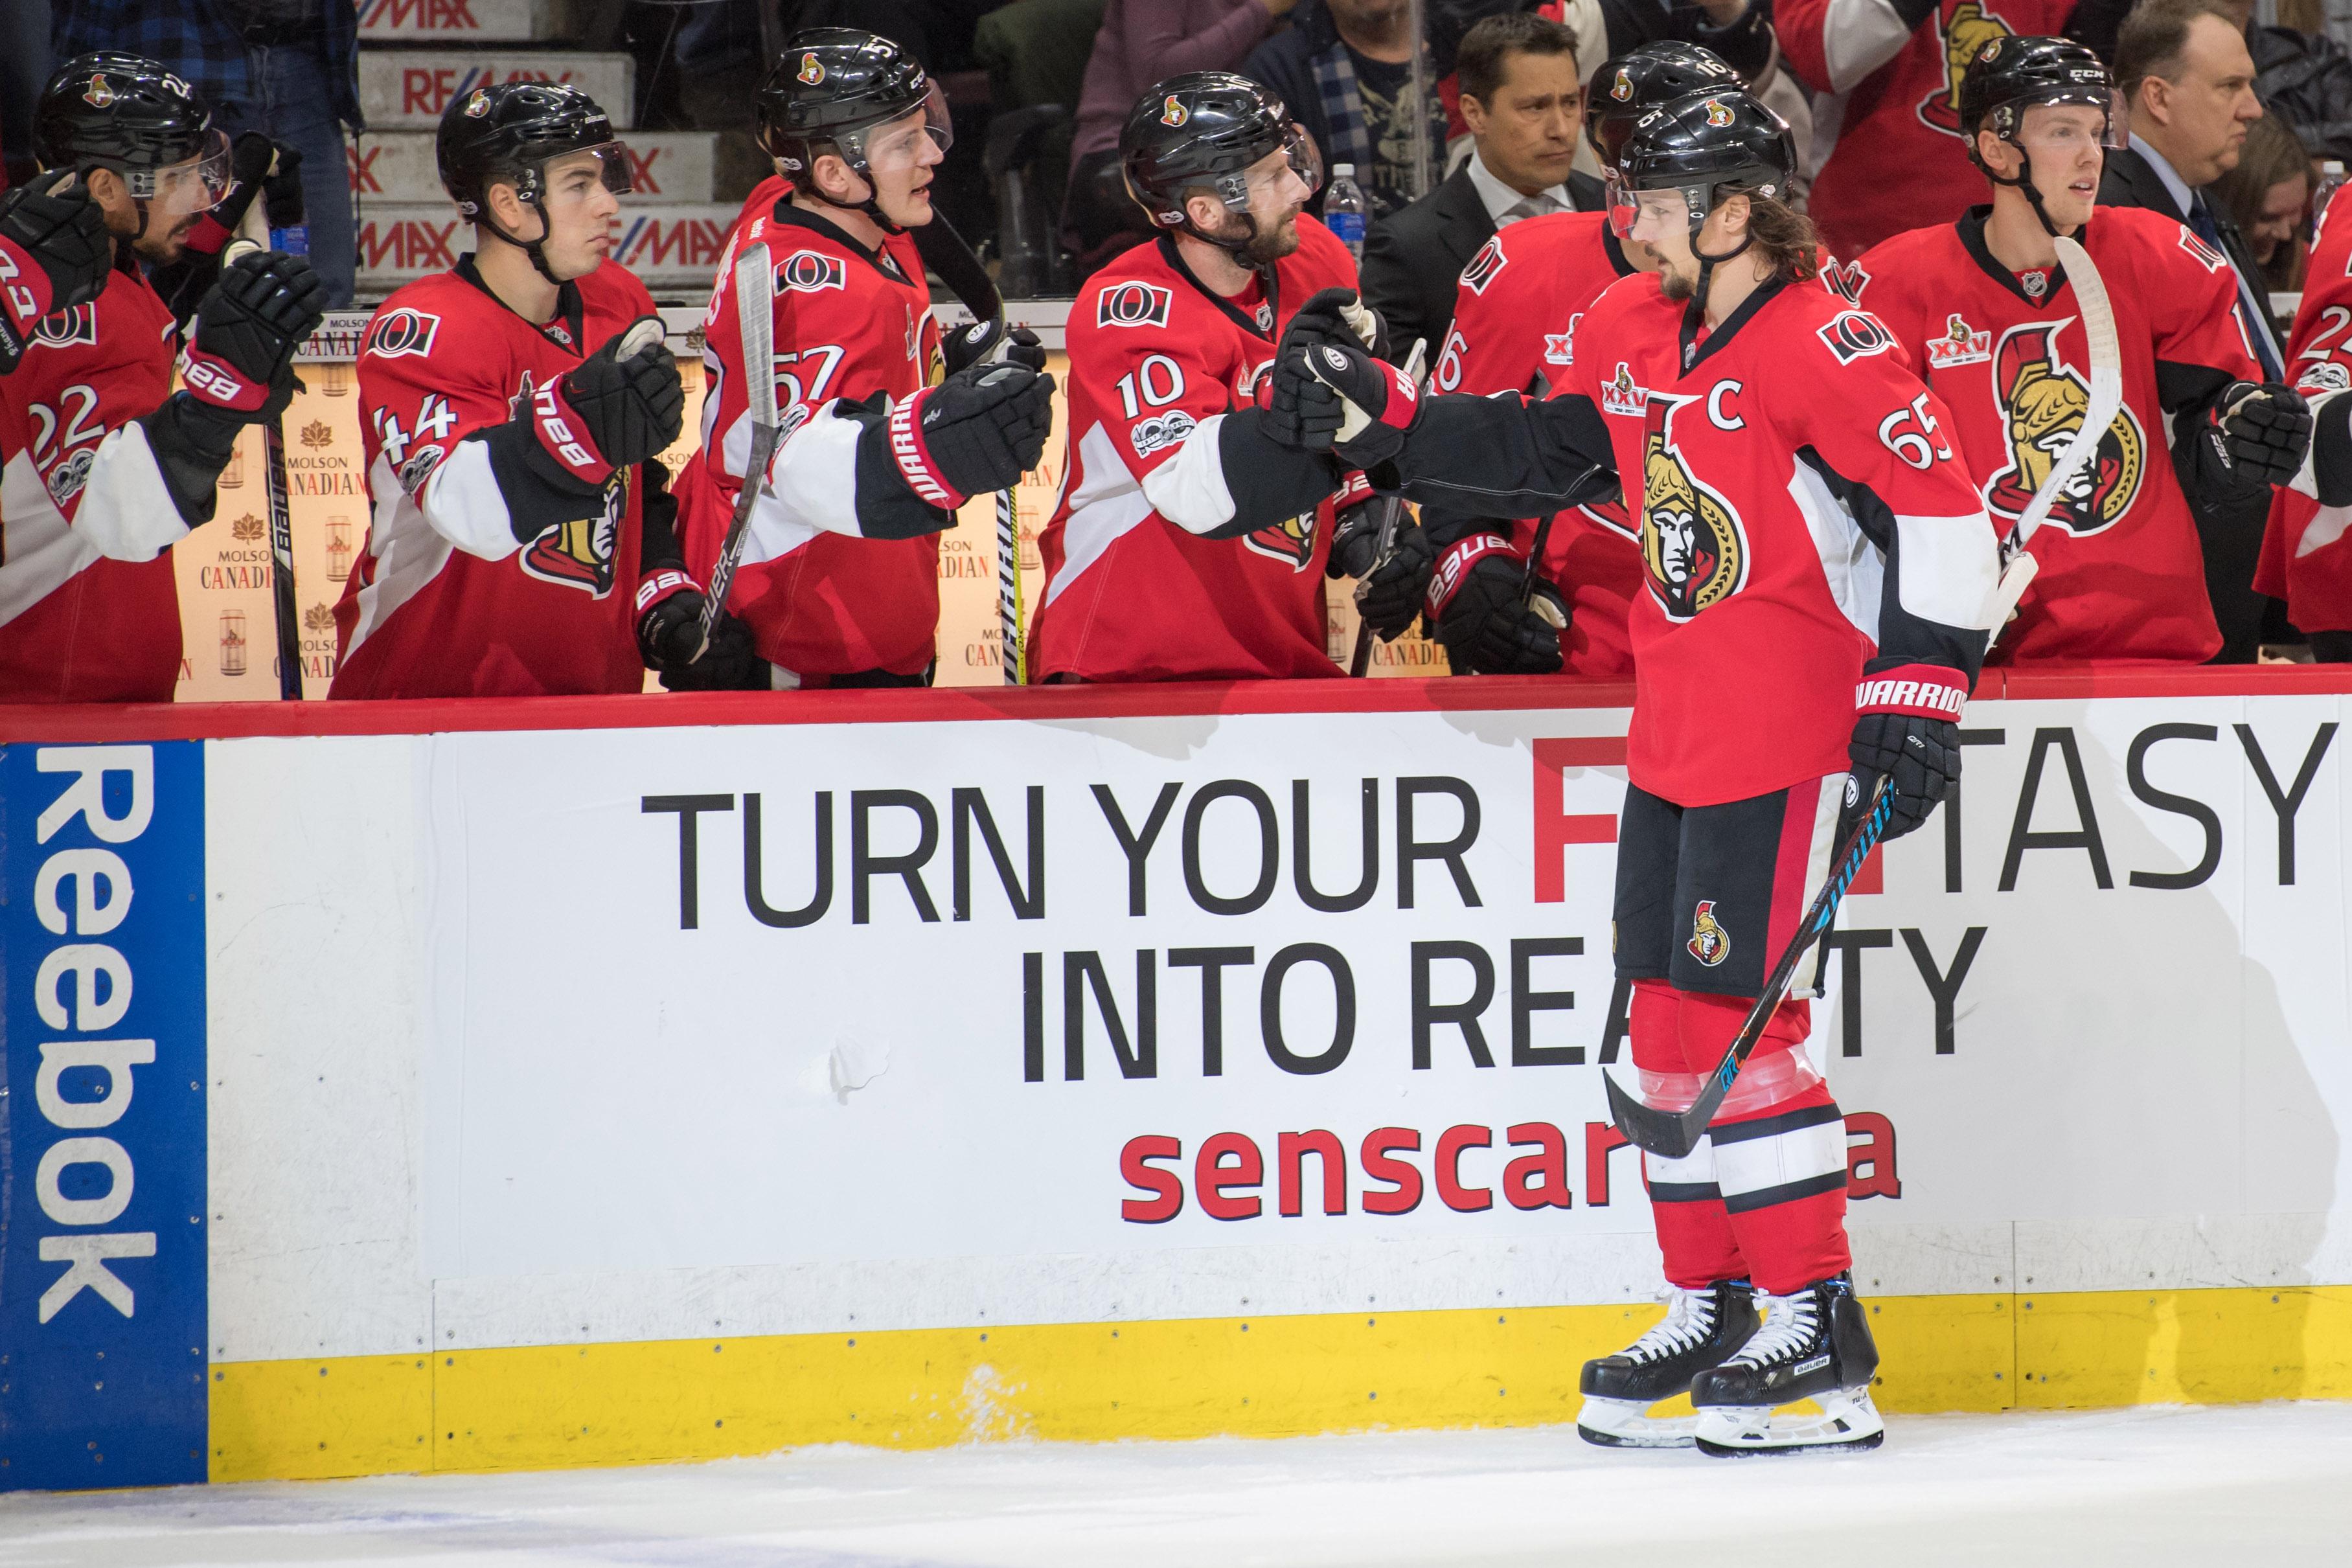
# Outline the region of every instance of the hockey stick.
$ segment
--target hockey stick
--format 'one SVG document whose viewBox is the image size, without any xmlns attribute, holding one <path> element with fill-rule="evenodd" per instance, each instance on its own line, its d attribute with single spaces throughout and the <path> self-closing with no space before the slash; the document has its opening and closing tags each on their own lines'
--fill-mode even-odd
<svg viewBox="0 0 2352 1568">
<path fill-rule="evenodd" d="M 1383 508 L 1377 538 L 1374 566 L 1385 559 L 1394 547 L 1405 503 L 1401 496 L 1390 495 L 1378 497 L 1377 503 Z M 1369 624 L 1360 620 L 1349 669 L 1349 678 L 1364 678 L 1368 674 L 1371 651 L 1372 634 Z M 1426 339 L 1416 337 L 1402 369 L 1424 393 L 1429 378 L 1423 368 L 1426 353 Z M 1357 597 L 1360 607 L 1364 584 L 1358 583 Z"/>
<path fill-rule="evenodd" d="M 261 422 L 264 454 L 264 486 L 272 569 L 271 587 L 278 652 L 278 674 L 280 701 L 300 701 L 303 697 L 299 621 L 294 571 L 287 463 L 281 425 L 282 417 Z M 261 241 L 243 234 L 222 249 L 221 263 L 224 269 L 242 256 L 269 248 Z M 258 202 L 247 217 L 259 216 Z"/>
<path fill-rule="evenodd" d="M 752 423 L 750 452 L 728 530 L 713 567 L 699 622 L 697 661 L 708 650 L 717 618 L 722 612 L 744 548 L 751 510 L 759 494 L 769 487 L 768 469 L 782 438 L 777 403 L 772 318 L 774 277 L 769 246 L 756 241 L 737 259 L 731 293 L 738 314 L 747 408 Z"/>
<path fill-rule="evenodd" d="M 1883 838 L 1892 816 L 1896 798 L 1889 781 L 1882 777 L 1872 798 L 1869 810 L 1851 830 L 1833 869 L 1768 978 L 1761 993 L 1723 1056 L 1687 1110 L 1674 1112 L 1646 1106 L 1621 1087 L 1612 1075 L 1603 1075 L 1613 1122 L 1620 1132 L 1642 1149 L 1673 1159 L 1688 1155 L 1707 1128 L 1787 990 L 1805 953 L 1832 926 L 1839 905 L 1865 858 Z"/>
<path fill-rule="evenodd" d="M 2038 572 L 2038 561 L 2024 548 L 2047 517 L 2062 491 L 2072 484 L 2085 464 L 2095 459 L 2098 446 L 2121 409 L 2123 399 L 2119 339 L 2110 299 L 2100 274 L 2082 246 L 2073 238 L 2058 235 L 2053 241 L 2063 272 L 2075 293 L 2089 349 L 2090 384 L 2087 407 L 2078 428 L 2000 547 L 2001 570 L 1993 598 L 1991 623 L 1986 643 L 1989 651 Z"/>
</svg>

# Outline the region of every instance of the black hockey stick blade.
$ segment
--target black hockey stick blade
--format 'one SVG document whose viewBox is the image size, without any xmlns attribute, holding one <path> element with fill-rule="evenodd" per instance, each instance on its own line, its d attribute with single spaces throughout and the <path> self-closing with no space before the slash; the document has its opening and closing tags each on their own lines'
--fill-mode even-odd
<svg viewBox="0 0 2352 1568">
<path fill-rule="evenodd" d="M 1003 304 L 999 288 L 973 251 L 944 216 L 935 210 L 930 222 L 908 230 L 924 262 L 977 319 L 985 320 L 1003 315 Z"/>
<path fill-rule="evenodd" d="M 1880 779 L 1868 810 L 1852 829 L 1830 874 L 1766 982 L 1763 990 L 1716 1069 L 1707 1077 L 1693 1104 L 1679 1113 L 1646 1106 L 1621 1087 L 1613 1076 L 1603 1074 L 1612 1120 L 1619 1131 L 1641 1149 L 1672 1159 L 1688 1155 L 1707 1128 L 1787 990 L 1805 953 L 1829 930 L 1842 900 L 1865 858 L 1884 837 L 1895 800 L 1887 779 Z"/>
</svg>

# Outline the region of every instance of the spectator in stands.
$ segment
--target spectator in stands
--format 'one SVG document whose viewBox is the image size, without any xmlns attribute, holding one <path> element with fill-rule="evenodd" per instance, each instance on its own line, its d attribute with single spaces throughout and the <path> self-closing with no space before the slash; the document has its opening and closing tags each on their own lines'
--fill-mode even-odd
<svg viewBox="0 0 2352 1568">
<path fill-rule="evenodd" d="M 1475 144 L 1469 158 L 1433 191 L 1370 227 L 1361 268 L 1364 298 L 1388 323 L 1391 342 L 1401 351 L 1420 337 L 1434 361 L 1451 324 L 1459 275 L 1495 231 L 1522 219 L 1562 211 L 1600 209 L 1602 197 L 1598 181 L 1571 172 L 1581 131 L 1582 92 L 1572 32 L 1529 11 L 1487 17 L 1472 27 L 1456 54 L 1462 111 Z"/>
<path fill-rule="evenodd" d="M 53 0 L 52 50 L 58 59 L 99 49 L 125 49 L 159 60 L 216 107 L 215 123 L 233 139 L 257 131 L 299 157 L 312 266 L 327 286 L 330 306 L 348 305 L 353 291 L 355 244 L 345 132 L 363 127 L 357 94 L 357 0 Z"/>
<path fill-rule="evenodd" d="M 1083 258 L 1111 254 L 1150 237 L 1150 220 L 1127 194 L 1117 146 L 1122 121 L 1140 94 L 1155 81 L 1188 71 L 1234 69 L 1297 4 L 1297 0 L 1109 0 L 1087 67 L 1073 133 L 1071 173 L 1063 219 L 1069 248 Z"/>
<path fill-rule="evenodd" d="M 1427 46 L 1412 35 L 1410 0 L 1300 0 L 1288 28 L 1252 51 L 1241 72 L 1272 89 L 1312 137 L 1327 172 L 1334 163 L 1349 162 L 1376 217 L 1400 210 L 1436 182 L 1446 142 L 1446 123 L 1431 65 L 1431 91 L 1420 110 L 1428 125 L 1426 165 L 1415 169 L 1413 60 Z"/>
<path fill-rule="evenodd" d="M 2221 210 L 2237 225 L 2260 272 L 2260 285 L 2265 290 L 2292 292 L 2301 289 L 2305 258 L 2305 233 L 2314 183 L 2311 156 L 2294 130 L 2274 112 L 2250 124 L 2238 163 L 2214 182 L 2211 192 Z"/>
</svg>

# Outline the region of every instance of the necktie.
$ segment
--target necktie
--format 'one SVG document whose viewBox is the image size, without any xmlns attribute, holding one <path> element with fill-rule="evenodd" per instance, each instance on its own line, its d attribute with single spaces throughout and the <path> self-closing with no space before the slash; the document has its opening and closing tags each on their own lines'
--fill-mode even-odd
<svg viewBox="0 0 2352 1568">
<path fill-rule="evenodd" d="M 1546 192 L 1523 198 L 1506 210 L 1498 222 L 1499 227 L 1528 218 L 1548 214 L 1561 210 L 1559 202 Z"/>
<path fill-rule="evenodd" d="M 2232 259 L 2230 264 L 2233 280 L 2237 283 L 2237 308 L 2242 327 L 2268 381 L 2275 382 L 2284 381 L 2284 373 L 2268 327 L 2256 313 L 2249 298 L 2249 289 L 2260 285 L 2239 273 Z M 2222 244 L 2217 224 L 2204 197 L 2200 193 L 2191 198 L 2189 223 L 2191 230 L 2225 258 L 2230 255 Z"/>
</svg>

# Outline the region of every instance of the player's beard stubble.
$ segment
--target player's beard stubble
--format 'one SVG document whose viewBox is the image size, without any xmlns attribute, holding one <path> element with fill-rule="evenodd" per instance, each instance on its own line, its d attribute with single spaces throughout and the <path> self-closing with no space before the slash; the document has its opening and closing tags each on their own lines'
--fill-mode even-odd
<svg viewBox="0 0 2352 1568">
<path fill-rule="evenodd" d="M 1291 209 L 1270 226 L 1241 215 L 1234 215 L 1220 235 L 1221 239 L 1232 240 L 1242 239 L 1242 229 L 1248 229 L 1248 236 L 1240 248 L 1250 263 L 1261 267 L 1268 266 L 1295 253 L 1299 247 L 1300 240 L 1296 220 L 1299 209 Z"/>
</svg>

